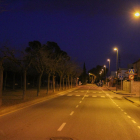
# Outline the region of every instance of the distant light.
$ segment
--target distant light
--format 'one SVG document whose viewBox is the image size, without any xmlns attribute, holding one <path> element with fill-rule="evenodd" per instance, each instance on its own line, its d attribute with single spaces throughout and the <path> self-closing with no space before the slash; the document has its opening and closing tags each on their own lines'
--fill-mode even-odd
<svg viewBox="0 0 140 140">
<path fill-rule="evenodd" d="M 106 67 L 106 65 L 103 66 Z"/>
<path fill-rule="evenodd" d="M 114 48 L 115 51 L 119 49 L 118 48 Z"/>
<path fill-rule="evenodd" d="M 136 14 L 135 12 L 135 16 L 138 16 L 136 17 L 140 16 L 140 13 L 137 12 Z"/>
<path fill-rule="evenodd" d="M 107 61 L 110 61 L 110 59 L 107 59 Z"/>
</svg>

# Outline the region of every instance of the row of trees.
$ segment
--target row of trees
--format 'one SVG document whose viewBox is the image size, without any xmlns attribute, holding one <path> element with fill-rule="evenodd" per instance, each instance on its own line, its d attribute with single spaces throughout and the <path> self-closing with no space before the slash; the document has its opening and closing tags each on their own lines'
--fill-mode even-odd
<svg viewBox="0 0 140 140">
<path fill-rule="evenodd" d="M 29 42 L 29 47 L 26 48 L 25 51 L 20 52 L 22 51 L 15 52 L 6 47 L 2 47 L 0 51 L 0 104 L 2 104 L 2 100 L 3 82 L 3 71 L 10 70 L 14 72 L 14 73 L 18 72 L 23 73 L 23 99 L 27 98 L 26 97 L 26 90 L 27 80 L 26 78 L 28 73 L 37 74 L 38 76 L 37 92 L 37 96 L 39 96 L 40 92 L 41 83 L 42 75 L 46 73 L 48 77 L 47 82 L 48 83 L 47 88 L 47 92 L 48 94 L 49 90 L 50 77 L 52 77 L 53 85 L 53 90 L 55 93 L 55 76 L 59 76 L 60 81 L 59 82 L 59 89 L 62 89 L 61 82 L 63 85 L 63 89 L 64 87 L 64 79 L 69 88 L 72 87 L 72 82 L 74 78 L 77 79 L 77 77 L 81 74 L 81 70 L 75 62 L 73 62 L 66 52 L 61 50 L 57 43 L 48 41 L 47 43 L 43 45 L 38 41 L 31 41 L 33 42 Z M 4 85 L 6 85 L 6 73 L 5 76 Z"/>
</svg>

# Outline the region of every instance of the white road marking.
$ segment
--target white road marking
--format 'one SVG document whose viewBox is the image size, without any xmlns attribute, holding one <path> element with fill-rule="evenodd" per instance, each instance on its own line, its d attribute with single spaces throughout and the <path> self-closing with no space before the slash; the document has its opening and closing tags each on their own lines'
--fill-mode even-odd
<svg viewBox="0 0 140 140">
<path fill-rule="evenodd" d="M 61 131 L 64 127 L 66 124 L 67 123 L 63 123 L 58 129 L 57 131 Z"/>
<path fill-rule="evenodd" d="M 100 96 L 103 98 L 105 98 L 105 96 Z"/>
<path fill-rule="evenodd" d="M 88 97 L 90 95 L 85 95 L 85 97 Z"/>
<path fill-rule="evenodd" d="M 120 110 L 123 111 L 123 109 Z"/>
<path fill-rule="evenodd" d="M 58 96 L 63 96 L 65 94 L 61 94 Z"/>
<path fill-rule="evenodd" d="M 132 117 L 128 116 L 126 117 L 130 118 Z"/>
<path fill-rule="evenodd" d="M 82 103 L 82 101 L 78 102 L 81 103 Z"/>
<path fill-rule="evenodd" d="M 137 123 L 133 120 L 132 121 L 133 123 Z"/>
<path fill-rule="evenodd" d="M 70 113 L 71 117 L 74 113 L 74 111 L 73 111 Z"/>
<path fill-rule="evenodd" d="M 140 126 L 137 127 L 140 129 Z"/>
<path fill-rule="evenodd" d="M 125 111 L 124 114 L 127 114 Z"/>
<path fill-rule="evenodd" d="M 72 94 L 68 94 L 67 96 L 72 96 Z"/>
<path fill-rule="evenodd" d="M 80 106 L 78 105 L 75 107 L 78 108 Z"/>
<path fill-rule="evenodd" d="M 91 96 L 94 97 L 98 97 L 96 96 Z"/>
<path fill-rule="evenodd" d="M 76 95 L 78 97 L 81 95 Z"/>
</svg>

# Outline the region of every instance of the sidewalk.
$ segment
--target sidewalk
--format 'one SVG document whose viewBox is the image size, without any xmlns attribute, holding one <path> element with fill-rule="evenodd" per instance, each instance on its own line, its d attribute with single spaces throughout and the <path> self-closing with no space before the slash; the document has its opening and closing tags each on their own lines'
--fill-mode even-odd
<svg viewBox="0 0 140 140">
<path fill-rule="evenodd" d="M 129 93 L 129 92 L 118 89 L 117 90 L 116 92 L 116 87 L 110 87 L 112 88 L 108 87 L 107 88 L 107 89 L 118 95 L 122 95 L 125 99 L 133 103 L 137 106 L 139 107 L 140 105 L 140 93 Z"/>
<path fill-rule="evenodd" d="M 5 91 L 3 92 L 2 101 L 2 106 L 0 106 L 0 116 L 3 116 L 10 113 L 14 112 L 23 108 L 25 108 L 29 106 L 31 106 L 38 103 L 52 99 L 60 95 L 60 94 L 64 94 L 68 92 L 66 91 L 72 91 L 78 88 L 79 87 L 74 87 L 72 88 L 59 91 L 57 89 L 54 93 L 52 90 L 49 90 L 49 94 L 46 94 L 47 90 L 45 89 L 41 89 L 40 94 L 37 98 L 37 90 L 35 89 L 28 89 L 26 92 L 26 98 L 24 101 L 22 98 L 22 92 L 24 91 L 20 90 L 10 91 Z"/>
</svg>

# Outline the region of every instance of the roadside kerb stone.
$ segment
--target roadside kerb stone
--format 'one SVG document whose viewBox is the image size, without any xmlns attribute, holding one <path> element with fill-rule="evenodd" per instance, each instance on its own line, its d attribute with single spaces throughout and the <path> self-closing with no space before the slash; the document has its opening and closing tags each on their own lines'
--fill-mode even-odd
<svg viewBox="0 0 140 140">
<path fill-rule="evenodd" d="M 35 99 L 23 102 L 23 103 L 16 104 L 11 106 L 5 107 L 1 107 L 0 110 L 0 117 L 10 113 L 15 112 L 19 110 L 23 109 L 36 104 L 49 100 L 50 100 L 57 97 L 62 94 L 66 94 L 68 92 L 78 89 L 78 87 L 72 89 L 70 89 L 63 91 L 61 91 L 55 94 L 43 97 L 39 97 L 38 99 Z"/>
</svg>

